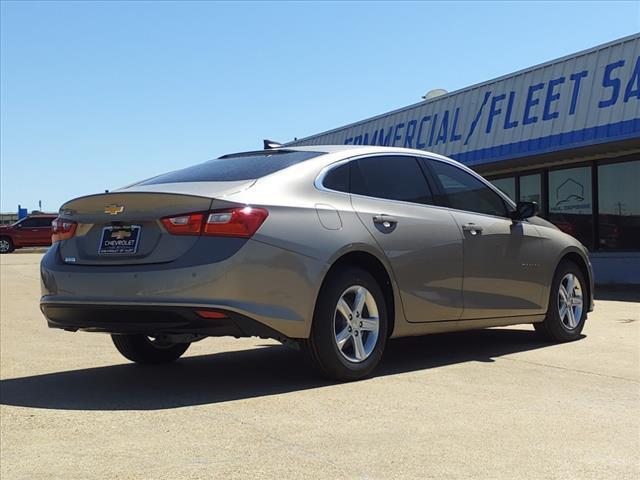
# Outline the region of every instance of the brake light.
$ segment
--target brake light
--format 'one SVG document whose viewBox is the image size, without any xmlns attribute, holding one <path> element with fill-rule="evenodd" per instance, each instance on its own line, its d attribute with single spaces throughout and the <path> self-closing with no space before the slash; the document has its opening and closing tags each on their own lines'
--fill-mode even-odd
<svg viewBox="0 0 640 480">
<path fill-rule="evenodd" d="M 58 217 L 52 221 L 52 238 L 51 236 L 52 243 L 54 243 L 71 238 L 75 235 L 75 233 L 77 226 L 77 222 Z"/>
<path fill-rule="evenodd" d="M 267 209 L 246 206 L 232 209 L 217 210 L 205 213 L 196 213 L 164 218 L 161 221 L 169 233 L 177 235 L 198 235 L 235 237 L 248 238 L 252 237 L 267 217 L 268 213 Z"/>
</svg>

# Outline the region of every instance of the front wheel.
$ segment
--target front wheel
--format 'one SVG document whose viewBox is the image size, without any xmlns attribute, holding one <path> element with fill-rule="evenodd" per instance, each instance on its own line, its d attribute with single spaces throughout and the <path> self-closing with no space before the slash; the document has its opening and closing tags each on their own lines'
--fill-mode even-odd
<svg viewBox="0 0 640 480">
<path fill-rule="evenodd" d="M 0 240 L 0 254 L 11 253 L 15 248 L 12 241 L 9 237 L 1 237 Z"/>
<path fill-rule="evenodd" d="M 337 380 L 356 380 L 368 376 L 378 364 L 382 357 L 387 338 L 387 311 L 383 292 L 374 277 L 364 270 L 352 267 L 344 269 L 333 274 L 327 279 L 320 292 L 316 306 L 310 337 L 303 344 L 315 368 L 325 377 Z"/>
<path fill-rule="evenodd" d="M 181 357 L 189 347 L 191 343 L 173 343 L 165 341 L 160 338 L 154 338 L 143 335 L 122 335 L 111 335 L 112 340 L 118 351 L 126 358 L 134 362 L 142 364 L 156 364 L 169 363 L 174 361 Z"/>
<path fill-rule="evenodd" d="M 558 267 L 552 285 L 546 319 L 542 322 L 533 324 L 536 331 L 548 339 L 557 342 L 565 342 L 578 339 L 586 321 L 588 296 L 584 277 L 579 267 L 571 261 L 563 261 Z"/>
</svg>

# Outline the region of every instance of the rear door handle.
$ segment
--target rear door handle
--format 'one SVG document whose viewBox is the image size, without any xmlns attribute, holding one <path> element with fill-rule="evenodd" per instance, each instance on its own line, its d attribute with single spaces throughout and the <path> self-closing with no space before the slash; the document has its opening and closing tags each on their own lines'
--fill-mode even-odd
<svg viewBox="0 0 640 480">
<path fill-rule="evenodd" d="M 383 214 L 379 214 L 381 215 L 377 215 L 373 216 L 373 222 L 376 224 L 383 226 L 384 228 L 388 228 L 395 227 L 395 226 L 398 222 L 398 220 L 394 217 L 389 215 Z"/>
<path fill-rule="evenodd" d="M 483 227 L 476 225 L 473 223 L 462 224 L 462 229 L 463 231 L 471 233 L 473 235 L 479 234 L 483 231 Z"/>
</svg>

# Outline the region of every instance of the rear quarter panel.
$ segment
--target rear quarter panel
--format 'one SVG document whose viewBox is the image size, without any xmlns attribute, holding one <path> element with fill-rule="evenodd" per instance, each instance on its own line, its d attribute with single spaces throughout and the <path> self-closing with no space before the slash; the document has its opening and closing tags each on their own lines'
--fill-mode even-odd
<svg viewBox="0 0 640 480">
<path fill-rule="evenodd" d="M 340 258 L 350 252 L 365 252 L 375 256 L 385 267 L 393 285 L 396 325 L 405 321 L 395 279 L 387 260 L 352 208 L 350 195 L 346 193 L 321 190 L 315 187 L 314 182 L 327 163 L 310 161 L 258 180 L 252 188 L 226 198 L 230 201 L 257 206 L 266 206 L 270 215 L 252 239 L 309 257 L 322 263 L 324 267 L 314 279 L 315 296 L 313 301 L 309 306 L 308 318 L 312 318 L 318 292 L 330 267 Z M 336 215 L 339 219 L 339 228 L 334 228 L 333 221 L 322 221 L 323 217 L 333 219 Z M 338 162 L 345 157 L 335 157 Z"/>
</svg>

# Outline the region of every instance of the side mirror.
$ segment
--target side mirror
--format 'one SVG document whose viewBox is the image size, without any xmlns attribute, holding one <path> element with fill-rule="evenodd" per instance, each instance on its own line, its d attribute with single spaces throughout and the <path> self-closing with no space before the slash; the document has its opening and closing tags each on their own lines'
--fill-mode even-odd
<svg viewBox="0 0 640 480">
<path fill-rule="evenodd" d="M 511 213 L 511 218 L 516 221 L 523 220 L 535 216 L 539 213 L 539 205 L 535 202 L 518 202 L 515 211 Z"/>
<path fill-rule="evenodd" d="M 17 224 L 16 225 L 15 223 L 14 228 L 19 229 L 23 228 L 22 227 L 22 224 L 20 223 Z"/>
</svg>

